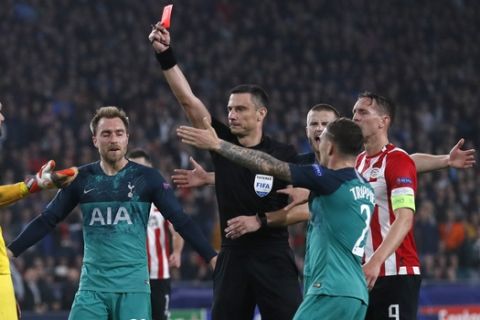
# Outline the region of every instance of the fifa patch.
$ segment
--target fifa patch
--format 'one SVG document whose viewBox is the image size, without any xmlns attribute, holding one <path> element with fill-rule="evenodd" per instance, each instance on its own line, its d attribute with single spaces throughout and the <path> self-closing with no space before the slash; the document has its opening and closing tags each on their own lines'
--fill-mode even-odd
<svg viewBox="0 0 480 320">
<path fill-rule="evenodd" d="M 163 188 L 166 190 L 171 189 L 171 185 L 168 183 L 164 182 L 163 184 Z"/>
<path fill-rule="evenodd" d="M 322 176 L 323 175 L 322 170 L 320 166 L 321 165 L 315 164 L 313 164 L 313 168 L 315 175 L 320 176 Z"/>
<path fill-rule="evenodd" d="M 264 197 L 269 194 L 273 187 L 273 176 L 258 174 L 255 176 L 254 185 L 254 189 L 256 193 L 259 197 Z"/>
<path fill-rule="evenodd" d="M 397 178 L 397 183 L 400 184 L 412 184 L 412 180 L 410 178 L 406 177 L 401 177 Z"/>
</svg>

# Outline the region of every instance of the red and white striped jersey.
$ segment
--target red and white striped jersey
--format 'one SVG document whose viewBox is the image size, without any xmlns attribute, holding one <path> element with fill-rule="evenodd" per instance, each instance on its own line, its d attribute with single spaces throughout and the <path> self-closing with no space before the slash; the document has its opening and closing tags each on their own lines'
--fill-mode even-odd
<svg viewBox="0 0 480 320">
<path fill-rule="evenodd" d="M 357 157 L 356 168 L 362 175 L 372 186 L 375 192 L 376 202 L 374 212 L 371 219 L 370 230 L 365 248 L 365 261 L 369 261 L 375 250 L 379 247 L 383 240 L 390 230 L 391 226 L 395 220 L 391 198 L 393 190 L 396 193 L 405 191 L 410 192 L 415 196 L 417 187 L 416 168 L 414 162 L 405 151 L 390 144 L 384 147 L 380 153 L 370 157 L 364 152 Z M 413 225 L 402 243 L 392 255 L 388 257 L 381 268 L 379 276 L 404 275 L 416 275 L 420 274 L 420 266 L 413 234 Z"/>
<path fill-rule="evenodd" d="M 170 244 L 170 237 L 169 224 L 171 223 L 164 219 L 164 218 L 158 209 L 152 204 L 150 210 L 150 214 L 147 231 L 147 244 L 148 264 L 150 275 L 150 279 L 166 279 L 170 278 L 169 265 L 169 257 L 171 253 Z"/>
</svg>

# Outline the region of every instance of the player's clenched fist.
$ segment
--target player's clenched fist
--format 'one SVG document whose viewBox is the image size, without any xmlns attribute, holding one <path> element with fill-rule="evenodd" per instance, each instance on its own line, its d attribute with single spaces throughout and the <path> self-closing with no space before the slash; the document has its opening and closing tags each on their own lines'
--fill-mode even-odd
<svg viewBox="0 0 480 320">
<path fill-rule="evenodd" d="M 25 183 L 30 193 L 38 192 L 43 189 L 59 188 L 63 188 L 68 186 L 76 177 L 78 173 L 78 169 L 76 167 L 55 171 L 52 170 L 55 168 L 55 161 L 51 160 L 41 167 L 41 169 L 33 176 L 26 178 Z"/>
</svg>

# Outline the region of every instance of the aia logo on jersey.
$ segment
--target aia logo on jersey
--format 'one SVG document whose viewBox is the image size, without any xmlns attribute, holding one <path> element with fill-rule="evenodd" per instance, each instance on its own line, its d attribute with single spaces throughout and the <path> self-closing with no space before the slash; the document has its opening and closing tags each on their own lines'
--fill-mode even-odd
<svg viewBox="0 0 480 320">
<path fill-rule="evenodd" d="M 89 225 L 116 225 L 120 223 L 125 223 L 130 225 L 132 224 L 132 220 L 128 211 L 126 208 L 121 206 L 116 211 L 114 208 L 108 207 L 103 211 L 99 208 L 94 208 L 91 213 Z"/>
<path fill-rule="evenodd" d="M 256 193 L 259 197 L 264 197 L 269 194 L 273 187 L 273 176 L 257 174 L 255 177 L 254 184 L 254 189 Z"/>
</svg>

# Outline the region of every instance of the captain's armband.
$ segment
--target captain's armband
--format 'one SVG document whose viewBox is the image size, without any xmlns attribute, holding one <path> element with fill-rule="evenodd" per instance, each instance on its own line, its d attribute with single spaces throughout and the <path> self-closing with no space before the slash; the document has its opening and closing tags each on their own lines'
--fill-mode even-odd
<svg viewBox="0 0 480 320">
<path fill-rule="evenodd" d="M 391 197 L 392 209 L 395 210 L 401 208 L 407 208 L 411 209 L 415 212 L 415 196 L 414 191 L 412 188 L 408 187 L 403 187 L 401 188 L 397 188 L 393 190 L 392 189 Z"/>
</svg>

